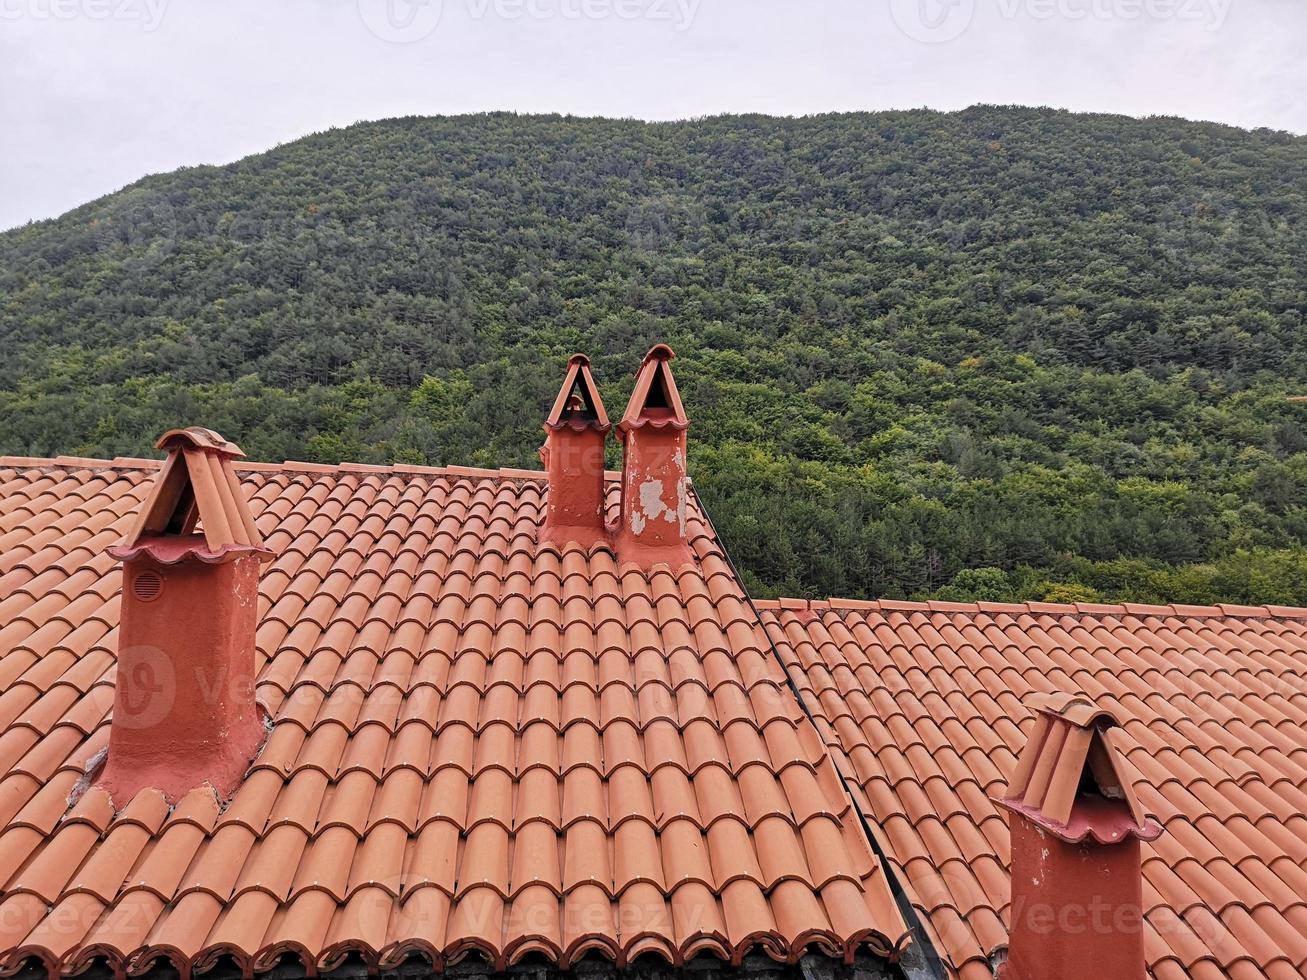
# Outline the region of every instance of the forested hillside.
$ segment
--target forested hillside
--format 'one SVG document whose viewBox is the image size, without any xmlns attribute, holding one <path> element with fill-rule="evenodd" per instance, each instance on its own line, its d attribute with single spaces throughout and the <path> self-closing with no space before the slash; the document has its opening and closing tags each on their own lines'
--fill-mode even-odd
<svg viewBox="0 0 1307 980">
<path fill-rule="evenodd" d="M 151 177 L 57 219 L 0 234 L 0 453 L 146 455 L 156 434 L 175 423 L 209 424 L 239 442 L 253 459 L 535 465 L 542 419 L 572 351 L 590 352 L 610 412 L 619 413 L 641 354 L 660 339 L 677 349 L 675 368 L 691 418 L 692 473 L 719 531 L 758 594 L 1151 600 L 1307 603 L 1307 406 L 1285 398 L 1307 390 L 1307 138 L 1195 123 L 983 107 L 952 114 L 918 111 L 800 118 L 726 117 L 671 124 L 506 115 L 388 120 L 320 134 L 229 165 Z"/>
</svg>

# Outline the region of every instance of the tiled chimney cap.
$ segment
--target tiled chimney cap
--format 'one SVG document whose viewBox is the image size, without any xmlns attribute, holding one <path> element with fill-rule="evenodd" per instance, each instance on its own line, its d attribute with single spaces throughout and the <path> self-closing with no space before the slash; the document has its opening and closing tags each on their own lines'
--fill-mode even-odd
<svg viewBox="0 0 1307 980">
<path fill-rule="evenodd" d="M 143 555 L 161 564 L 173 564 L 192 557 L 208 563 L 226 561 L 248 554 L 257 554 L 263 561 L 271 560 L 273 554 L 264 545 L 232 465 L 232 460 L 244 456 L 240 448 L 212 430 L 200 427 L 168 430 L 155 445 L 169 454 L 131 531 L 120 545 L 107 549 L 113 558 L 127 562 Z"/>
<path fill-rule="evenodd" d="M 567 427 L 580 431 L 590 427 L 602 433 L 609 431 L 611 426 L 590 369 L 590 360 L 585 354 L 577 353 L 571 356 L 567 373 L 558 395 L 544 424 L 545 430 L 556 430 Z"/>
<path fill-rule="evenodd" d="M 1028 702 L 1037 714 L 1035 726 L 1021 754 L 1005 795 L 995 801 L 1010 811 L 1018 813 L 1065 842 L 1076 843 L 1089 837 L 1101 844 L 1114 844 L 1132 836 L 1142 840 L 1154 840 L 1161 832 L 1161 826 L 1147 817 L 1129 780 L 1124 777 L 1122 761 L 1105 732 L 1119 724 L 1113 715 L 1083 695 L 1034 695 Z"/>
<path fill-rule="evenodd" d="M 623 432 L 649 425 L 658 428 L 671 427 L 685 430 L 689 425 L 669 363 L 676 355 L 667 344 L 659 343 L 650 349 L 642 361 L 631 396 L 619 427 Z"/>
<path fill-rule="evenodd" d="M 644 360 L 647 361 L 651 359 L 664 360 L 664 361 L 674 359 L 676 355 L 672 348 L 667 343 L 657 343 L 646 354 Z"/>
<path fill-rule="evenodd" d="M 1109 710 L 1100 708 L 1087 696 L 1062 693 L 1044 694 L 1036 693 L 1026 699 L 1026 704 L 1038 713 L 1063 719 L 1069 723 L 1084 728 L 1099 725 L 1104 728 L 1120 727 L 1119 723 Z"/>
<path fill-rule="evenodd" d="M 198 425 L 184 428 L 168 430 L 156 441 L 155 448 L 161 450 L 186 445 L 199 449 L 212 450 L 232 458 L 244 458 L 245 455 L 239 446 L 227 440 L 220 434 L 213 430 Z"/>
</svg>

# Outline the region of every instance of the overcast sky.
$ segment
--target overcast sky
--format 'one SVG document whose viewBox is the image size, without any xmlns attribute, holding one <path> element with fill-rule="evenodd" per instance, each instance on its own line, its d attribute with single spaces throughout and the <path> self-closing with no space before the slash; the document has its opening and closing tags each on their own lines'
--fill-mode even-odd
<svg viewBox="0 0 1307 980">
<path fill-rule="evenodd" d="M 924 106 L 953 109 L 979 102 L 1032 104 L 1137 115 L 1166 114 L 1307 132 L 1307 2 L 1300 0 L 513 0 L 135 0 L 0 0 L 0 228 L 55 215 L 149 174 L 189 164 L 226 162 L 311 132 L 364 119 L 497 109 L 665 119 L 745 110 L 782 114 Z"/>
</svg>

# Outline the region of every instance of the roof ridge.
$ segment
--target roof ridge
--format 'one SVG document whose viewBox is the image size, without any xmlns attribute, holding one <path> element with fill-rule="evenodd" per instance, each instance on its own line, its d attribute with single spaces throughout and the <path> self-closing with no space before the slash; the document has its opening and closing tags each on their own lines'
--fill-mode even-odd
<svg viewBox="0 0 1307 980">
<path fill-rule="evenodd" d="M 1036 614 L 1083 616 L 1177 616 L 1185 618 L 1264 619 L 1307 619 L 1307 608 L 1268 604 L 1257 606 L 1222 603 L 1212 605 L 1119 603 L 1053 603 L 1034 601 L 1015 603 L 986 602 L 959 602 L 936 600 L 864 600 L 833 597 L 818 599 L 780 597 L 754 600 L 758 608 L 770 611 L 790 611 L 831 609 L 867 612 L 983 613 Z"/>
<path fill-rule="evenodd" d="M 452 476 L 477 479 L 513 479 L 543 481 L 548 477 L 545 471 L 509 467 L 485 468 L 460 465 L 433 466 L 414 464 L 367 464 L 344 461 L 336 464 L 288 460 L 279 463 L 262 461 L 237 460 L 232 463 L 239 471 L 341 474 L 348 473 L 379 473 L 421 476 Z M 163 465 L 165 460 L 133 457 L 117 457 L 110 459 L 64 455 L 53 457 L 32 457 L 0 454 L 0 467 L 20 469 L 107 469 L 156 471 Z M 605 470 L 605 480 L 620 481 L 620 471 Z"/>
</svg>

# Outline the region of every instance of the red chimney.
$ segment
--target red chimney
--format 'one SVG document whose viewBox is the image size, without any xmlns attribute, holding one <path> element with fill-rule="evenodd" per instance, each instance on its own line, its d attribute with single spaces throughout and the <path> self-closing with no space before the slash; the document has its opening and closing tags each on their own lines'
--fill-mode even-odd
<svg viewBox="0 0 1307 980">
<path fill-rule="evenodd" d="M 646 354 L 638 373 L 632 395 L 618 427 L 624 449 L 620 521 L 617 533 L 617 555 L 621 561 L 632 561 L 646 567 L 663 562 L 675 567 L 692 560 L 686 536 L 687 477 L 686 472 L 686 431 L 689 424 L 668 362 L 675 356 L 670 347 L 659 343 Z"/>
<path fill-rule="evenodd" d="M 235 789 L 266 732 L 254 695 L 254 651 L 260 562 L 271 558 L 255 526 L 231 463 L 242 451 L 211 430 L 197 427 L 166 432 L 155 446 L 169 453 L 131 532 L 122 544 L 109 549 L 109 555 L 123 562 L 122 605 L 115 692 L 107 759 L 97 782 L 122 806 L 144 787 L 156 788 L 172 801 L 206 782 L 224 799 Z"/>
<path fill-rule="evenodd" d="M 539 451 L 548 475 L 548 497 L 541 539 L 558 545 L 574 540 L 587 547 L 605 538 L 604 491 L 604 462 L 606 437 L 611 427 L 591 374 L 589 358 L 582 354 L 573 354 L 566 377 L 544 426 L 547 439 Z"/>
<path fill-rule="evenodd" d="M 1012 896 L 1010 942 L 999 980 L 1143 980 L 1145 973 L 1140 842 L 1156 839 L 1162 828 L 1145 816 L 1105 730 L 1118 724 L 1113 717 L 1082 696 L 1054 695 L 1032 699 L 1037 712 L 1035 728 L 1019 759 L 1005 797 L 996 801 L 1009 811 Z"/>
</svg>

